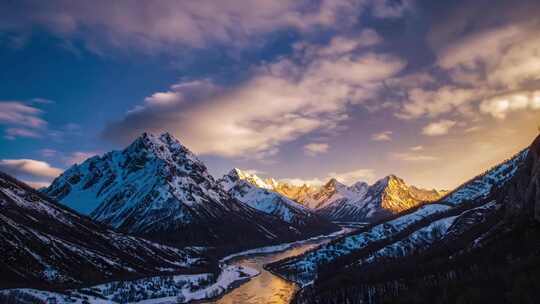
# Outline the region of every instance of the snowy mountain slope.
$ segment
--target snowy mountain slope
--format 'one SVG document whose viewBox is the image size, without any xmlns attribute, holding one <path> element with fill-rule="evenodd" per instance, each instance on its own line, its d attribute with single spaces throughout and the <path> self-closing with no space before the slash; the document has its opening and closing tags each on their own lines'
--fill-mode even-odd
<svg viewBox="0 0 540 304">
<path fill-rule="evenodd" d="M 368 189 L 368 184 L 359 182 L 355 184 L 354 187 L 349 187 L 340 182 L 333 178 L 331 179 L 324 185 L 314 194 L 308 200 L 308 204 L 312 206 L 317 209 L 322 209 L 337 202 L 350 201 L 356 201 L 362 198 L 366 194 Z"/>
<path fill-rule="evenodd" d="M 434 190 L 426 190 L 407 185 L 403 180 L 393 175 L 390 175 L 378 181 L 369 187 L 366 183 L 356 184 L 352 187 L 347 187 L 348 190 L 352 188 L 359 189 L 356 196 L 349 196 L 343 199 L 334 199 L 329 203 L 325 204 L 316 212 L 334 221 L 341 221 L 374 222 L 427 202 L 435 201 L 442 196 L 442 192 Z"/>
<path fill-rule="evenodd" d="M 352 232 L 345 236 L 308 252 L 301 256 L 279 261 L 268 266 L 269 269 L 297 282 L 302 285 L 308 284 L 314 280 L 317 274 L 317 270 L 322 266 L 330 263 L 342 257 L 365 249 L 371 246 L 383 246 L 379 245 L 386 242 L 409 228 L 422 222 L 428 222 L 429 218 L 442 217 L 444 213 L 450 209 L 448 205 L 428 204 L 418 208 L 410 213 L 400 216 L 395 219 Z"/>
<path fill-rule="evenodd" d="M 375 263 L 382 258 L 405 256 L 444 239 L 458 239 L 478 224 L 486 221 L 497 210 L 497 206 L 490 197 L 493 195 L 492 189 L 497 189 L 505 186 L 517 172 L 517 168 L 523 163 L 527 153 L 527 149 L 509 160 L 493 168 L 485 174 L 471 180 L 434 203 L 429 203 L 394 216 L 392 220 L 382 222 L 357 231 L 301 256 L 269 265 L 270 269 L 303 285 L 313 282 L 319 272 L 323 272 L 327 269 L 334 269 L 344 261 L 352 265 L 361 265 L 366 262 Z M 420 199 L 434 199 L 442 194 L 436 191 L 422 191 L 407 185 L 400 179 L 390 175 L 371 186 L 358 206 L 353 203 L 342 203 L 332 210 L 333 204 L 318 211 L 321 212 L 332 212 L 328 216 L 339 216 L 339 211 L 365 217 L 369 213 L 363 210 L 385 210 L 381 207 L 400 210 L 404 206 L 410 206 Z M 379 206 L 379 208 L 367 208 L 371 205 Z"/>
<path fill-rule="evenodd" d="M 294 185 L 289 183 L 278 181 L 280 182 L 270 179 L 266 182 L 271 186 L 274 191 L 290 199 L 308 207 L 314 210 L 318 201 L 313 200 L 312 196 L 318 192 L 320 187 L 305 184 L 301 185 Z"/>
<path fill-rule="evenodd" d="M 88 218 L 63 207 L 24 184 L 7 175 L 0 172 L 0 288 L 13 287 L 38 287 L 49 288 L 54 287 L 63 288 L 91 284 L 116 279 L 126 279 L 159 274 L 190 272 L 204 269 L 210 264 L 194 249 L 180 249 L 169 247 L 112 231 L 94 223 Z"/>
<path fill-rule="evenodd" d="M 145 133 L 124 150 L 110 152 L 102 156 L 96 156 L 68 169 L 45 190 L 46 194 L 77 210 L 89 213 L 93 219 L 129 233 L 150 238 L 157 241 L 176 246 L 194 245 L 199 246 L 217 246 L 226 250 L 235 250 L 302 238 L 301 234 L 277 218 L 258 211 L 234 199 L 217 184 L 202 162 L 176 139 L 167 133 L 157 136 Z"/>
<path fill-rule="evenodd" d="M 503 187 L 515 174 L 520 163 L 524 161 L 528 153 L 528 149 L 525 149 L 506 161 L 496 166 L 482 174 L 466 182 L 449 193 L 442 198 L 440 202 L 456 205 L 484 198 L 489 195 L 493 187 Z"/>
<path fill-rule="evenodd" d="M 235 169 L 238 178 L 260 188 L 271 190 L 291 200 L 311 209 L 317 209 L 332 203 L 338 200 L 346 199 L 353 200 L 362 196 L 365 192 L 367 188 L 367 183 L 359 182 L 350 187 L 346 186 L 335 179 L 330 179 L 326 184 L 319 186 L 305 184 L 301 185 L 296 185 L 283 181 L 278 181 L 272 178 L 263 179 L 258 176 L 239 169 Z"/>
<path fill-rule="evenodd" d="M 523 287 L 523 282 L 532 282 L 537 274 L 539 245 L 537 241 L 540 234 L 537 215 L 540 210 L 540 136 L 530 147 L 508 160 L 464 184 L 437 202 L 448 210 L 408 227 L 403 233 L 385 233 L 385 241 L 364 246 L 366 235 L 360 239 L 348 239 L 355 249 L 338 256 L 325 256 L 322 247 L 310 253 L 312 259 L 307 259 L 307 255 L 270 265 L 271 269 L 286 277 L 304 283 L 314 282 L 297 295 L 293 303 L 325 303 L 338 297 L 341 302 L 360 300 L 376 303 L 382 302 L 399 303 L 414 299 L 420 294 L 424 302 L 435 303 L 441 294 L 445 294 L 445 301 L 452 303 L 461 299 L 474 300 L 475 291 L 484 288 L 497 294 L 492 300 L 496 299 L 505 302 L 514 302 L 507 297 L 516 292 L 514 282 L 520 282 L 519 295 L 526 291 L 529 295 L 538 293 L 536 287 Z M 335 252 L 343 248 L 347 236 L 332 243 L 341 245 Z"/>
<path fill-rule="evenodd" d="M 255 175 L 248 174 L 239 169 L 235 168 L 218 181 L 223 188 L 232 196 L 249 206 L 268 214 L 278 217 L 303 233 L 307 237 L 335 231 L 339 230 L 339 227 L 324 219 L 305 206 L 291 200 L 282 195 L 272 191 L 268 185 Z"/>
<path fill-rule="evenodd" d="M 345 185 L 334 178 L 322 186 L 294 185 L 272 179 L 264 179 L 236 168 L 236 174 L 238 178 L 257 187 L 273 191 L 316 211 L 320 216 L 335 222 L 374 222 L 426 202 L 432 202 L 443 196 L 447 192 L 434 190 L 427 190 L 408 185 L 401 179 L 393 175 L 388 176 L 378 181 L 371 186 L 364 182 L 358 182 L 350 186 Z"/>
<path fill-rule="evenodd" d="M 47 291 L 25 288 L 0 290 L 0 303 L 50 303 L 54 300 L 58 303 L 87 304 L 152 303 L 188 303 L 216 298 L 243 282 L 259 274 L 257 270 L 241 266 L 231 265 L 224 268 L 219 276 L 213 273 L 185 274 L 150 277 L 129 281 L 115 281 L 84 288 L 59 292 Z"/>
</svg>

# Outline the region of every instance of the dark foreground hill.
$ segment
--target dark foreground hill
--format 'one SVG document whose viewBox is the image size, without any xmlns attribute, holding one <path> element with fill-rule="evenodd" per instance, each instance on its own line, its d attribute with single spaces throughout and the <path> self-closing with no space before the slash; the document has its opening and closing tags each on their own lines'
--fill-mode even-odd
<svg viewBox="0 0 540 304">
<path fill-rule="evenodd" d="M 392 220 L 363 229 L 315 250 L 301 257 L 279 262 L 269 266 L 271 270 L 291 279 L 310 285 L 296 295 L 294 303 L 536 303 L 540 290 L 540 212 L 540 136 L 529 148 L 510 160 L 467 183 L 435 204 L 427 205 L 399 216 Z M 336 256 L 335 251 L 346 252 Z M 331 245 L 337 250 L 328 250 Z"/>
<path fill-rule="evenodd" d="M 112 280 L 131 279 L 146 276 L 168 274 L 199 272 L 217 268 L 213 266 L 194 249 L 179 249 L 158 244 L 142 239 L 115 232 L 50 200 L 46 196 L 0 171 L 0 288 L 24 287 L 28 288 L 61 289 L 91 285 Z"/>
</svg>

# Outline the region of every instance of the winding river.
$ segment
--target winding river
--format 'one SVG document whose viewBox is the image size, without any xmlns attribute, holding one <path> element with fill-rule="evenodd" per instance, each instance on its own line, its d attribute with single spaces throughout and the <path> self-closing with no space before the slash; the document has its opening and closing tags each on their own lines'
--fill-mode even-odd
<svg viewBox="0 0 540 304">
<path fill-rule="evenodd" d="M 265 270 L 263 267 L 266 264 L 292 256 L 296 256 L 310 249 L 322 244 L 329 242 L 332 238 L 327 238 L 306 242 L 292 247 L 285 251 L 247 256 L 238 257 L 228 262 L 230 264 L 240 265 L 253 268 L 259 271 L 261 274 L 255 277 L 216 300 L 204 303 L 235 304 L 243 303 L 250 304 L 288 304 L 291 300 L 298 288 L 296 284 L 285 280 Z"/>
</svg>

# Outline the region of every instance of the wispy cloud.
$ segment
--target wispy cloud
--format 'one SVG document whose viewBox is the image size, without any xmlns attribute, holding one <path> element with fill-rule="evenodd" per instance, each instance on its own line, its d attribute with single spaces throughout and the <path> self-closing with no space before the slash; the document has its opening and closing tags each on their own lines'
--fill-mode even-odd
<svg viewBox="0 0 540 304">
<path fill-rule="evenodd" d="M 315 156 L 319 154 L 323 154 L 328 152 L 329 146 L 327 143 L 309 143 L 304 146 L 304 151 L 306 155 L 311 156 Z"/>
<path fill-rule="evenodd" d="M 38 133 L 38 131 L 36 130 L 24 128 L 19 128 L 13 127 L 15 128 L 6 128 L 4 138 L 11 140 L 13 140 L 19 137 L 30 138 L 41 138 L 42 134 Z"/>
<path fill-rule="evenodd" d="M 39 150 L 39 152 L 43 157 L 50 158 L 55 156 L 58 155 L 59 152 L 53 149 L 47 148 Z"/>
<path fill-rule="evenodd" d="M 395 159 L 401 160 L 402 161 L 413 162 L 417 162 L 434 161 L 439 159 L 438 157 L 430 155 L 418 154 L 420 153 L 403 152 L 405 153 L 392 153 L 391 156 Z"/>
<path fill-rule="evenodd" d="M 281 58 L 275 62 L 256 67 L 252 78 L 235 88 L 223 88 L 208 80 L 182 82 L 174 85 L 167 91 L 152 95 L 141 105 L 129 111 L 124 119 L 108 126 L 103 136 L 116 140 L 128 141 L 144 130 L 156 132 L 164 130 L 171 131 L 198 153 L 234 157 L 265 158 L 278 152 L 281 144 L 292 141 L 303 135 L 315 132 L 332 132 L 337 130 L 342 122 L 347 119 L 347 107 L 353 104 L 361 104 L 378 94 L 384 80 L 396 74 L 404 68 L 405 62 L 399 58 L 386 54 L 375 53 L 370 50 L 358 50 L 340 47 L 334 52 L 339 52 L 339 56 L 332 56 L 327 49 L 323 55 L 317 55 L 316 47 L 326 50 L 326 46 L 304 44 L 297 47 L 293 57 L 302 59 L 300 63 L 289 58 Z"/>
<path fill-rule="evenodd" d="M 375 174 L 374 170 L 370 169 L 354 169 L 356 170 L 341 172 L 330 172 L 327 176 L 320 178 L 318 177 L 305 179 L 301 178 L 285 178 L 279 180 L 296 185 L 308 185 L 319 186 L 324 184 L 333 178 L 344 184 L 349 185 L 353 184 L 359 181 L 368 182 L 373 182 L 375 178 Z"/>
<path fill-rule="evenodd" d="M 424 135 L 433 136 L 439 136 L 447 134 L 457 123 L 456 121 L 448 120 L 439 120 L 441 121 L 433 122 L 429 124 L 423 128 L 422 132 Z"/>
<path fill-rule="evenodd" d="M 0 170 L 12 175 L 19 176 L 42 177 L 49 178 L 53 178 L 61 174 L 62 170 L 58 168 L 53 167 L 46 162 L 30 159 L 2 159 L 0 162 Z"/>
<path fill-rule="evenodd" d="M 521 91 L 494 97 L 488 99 L 483 101 L 480 106 L 480 109 L 483 113 L 487 113 L 496 118 L 503 119 L 510 113 L 512 112 L 528 110 L 540 110 L 540 89 L 535 91 Z"/>
<path fill-rule="evenodd" d="M 300 33 L 308 33 L 322 29 L 346 28 L 359 22 L 357 16 L 370 10 L 376 18 L 393 18 L 401 16 L 410 6 L 405 0 L 400 3 L 390 3 L 372 0 L 327 0 L 305 1 L 290 0 L 278 1 L 255 1 L 233 0 L 214 1 L 210 0 L 188 1 L 147 1 L 143 3 L 126 2 L 122 1 L 113 3 L 108 1 L 78 2 L 63 0 L 55 0 L 44 3 L 28 2 L 18 5 L 7 2 L 0 5 L 0 28 L 15 32 L 27 33 L 33 28 L 44 30 L 66 39 L 81 39 L 86 42 L 89 49 L 99 52 L 103 45 L 118 48 L 132 48 L 150 51 L 169 49 L 173 46 L 183 45 L 199 48 L 214 43 L 233 45 L 245 45 L 270 32 L 285 29 L 295 30 Z M 62 8 L 60 13 L 58 7 Z"/>
<path fill-rule="evenodd" d="M 370 138 L 374 141 L 391 141 L 392 139 L 392 137 L 391 137 L 393 133 L 392 131 L 384 131 L 382 132 L 373 134 Z"/>
<path fill-rule="evenodd" d="M 0 124 L 12 125 L 25 126 L 23 127 L 36 128 L 47 126 L 47 122 L 41 118 L 43 111 L 37 108 L 18 101 L 0 101 Z"/>
</svg>

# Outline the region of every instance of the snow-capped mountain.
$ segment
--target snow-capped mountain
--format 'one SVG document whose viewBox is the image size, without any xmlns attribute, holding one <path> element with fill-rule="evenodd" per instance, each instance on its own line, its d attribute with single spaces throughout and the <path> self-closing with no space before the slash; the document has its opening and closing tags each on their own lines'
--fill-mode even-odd
<svg viewBox="0 0 540 304">
<path fill-rule="evenodd" d="M 293 303 L 324 303 L 338 299 L 338 302 L 368 301 L 375 304 L 381 301 L 395 302 L 399 299 L 415 299 L 414 295 L 432 293 L 435 297 L 463 280 L 463 287 L 476 286 L 474 282 L 490 281 L 494 284 L 501 281 L 501 277 L 493 274 L 505 273 L 510 276 L 527 268 L 540 248 L 535 240 L 540 234 L 536 221 L 540 220 L 540 190 L 540 136 L 532 146 L 483 174 L 472 179 L 435 202 L 412 208 L 392 216 L 389 220 L 367 226 L 302 255 L 276 262 L 267 266 L 270 270 L 307 287 L 298 294 Z"/>
<path fill-rule="evenodd" d="M 236 180 L 240 179 L 251 185 L 277 193 L 313 210 L 321 216 L 331 221 L 340 222 L 374 222 L 419 205 L 423 203 L 435 201 L 442 197 L 447 192 L 434 190 L 427 190 L 407 185 L 402 179 L 392 175 L 386 177 L 371 185 L 360 181 L 350 186 L 345 185 L 334 178 L 330 179 L 327 183 L 321 186 L 295 185 L 272 179 L 263 179 L 254 174 L 236 169 L 228 175 L 234 175 Z M 225 188 L 228 182 L 224 182 Z"/>
<path fill-rule="evenodd" d="M 315 210 L 316 201 L 312 199 L 312 196 L 318 192 L 320 187 L 306 184 L 298 185 L 291 184 L 286 182 L 279 181 L 279 182 L 273 179 L 269 179 L 268 184 L 272 185 L 272 189 L 276 192 L 282 194 L 290 199 L 308 207 Z"/>
<path fill-rule="evenodd" d="M 85 216 L 80 215 L 62 206 L 26 185 L 7 175 L 0 172 L 0 261 L 0 288 L 15 287 L 65 288 L 98 283 L 112 280 L 129 279 L 145 276 L 189 272 L 202 269 L 207 266 L 207 261 L 193 249 L 179 249 L 158 244 L 142 239 L 118 233 L 95 223 Z"/>
<path fill-rule="evenodd" d="M 218 181 L 223 188 L 232 196 L 251 207 L 271 215 L 278 217 L 292 226 L 306 236 L 314 236 L 324 233 L 328 233 L 339 230 L 339 227 L 319 216 L 315 212 L 303 205 L 293 201 L 286 197 L 278 193 L 271 190 L 271 186 L 254 174 L 250 174 L 239 169 L 235 168 Z"/>
<path fill-rule="evenodd" d="M 279 219 L 256 210 L 234 199 L 213 179 L 202 162 L 176 139 L 167 133 L 157 136 L 145 133 L 125 149 L 90 158 L 81 164 L 72 166 L 52 183 L 45 193 L 74 209 L 90 215 L 94 219 L 126 232 L 150 238 L 168 244 L 179 246 L 189 245 L 226 247 L 226 250 L 234 250 L 301 238 L 301 234 Z"/>
<path fill-rule="evenodd" d="M 374 222 L 400 212 L 417 206 L 423 203 L 434 201 L 440 198 L 445 193 L 435 190 L 426 190 L 407 185 L 402 179 L 392 175 L 390 175 L 369 186 L 365 183 L 360 182 L 348 188 L 344 185 L 340 185 L 334 180 L 335 187 L 327 187 L 330 183 L 322 187 L 332 191 L 322 192 L 325 199 L 317 212 L 322 215 L 334 221 L 355 222 Z"/>
<path fill-rule="evenodd" d="M 351 201 L 355 201 L 361 199 L 366 193 L 368 189 L 368 185 L 365 183 L 359 182 L 354 185 L 354 187 L 349 187 L 334 178 L 332 178 L 307 200 L 307 204 L 314 207 L 316 209 L 322 209 L 338 202 Z"/>
</svg>

